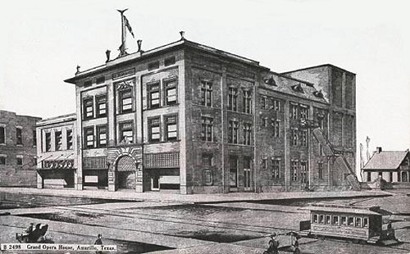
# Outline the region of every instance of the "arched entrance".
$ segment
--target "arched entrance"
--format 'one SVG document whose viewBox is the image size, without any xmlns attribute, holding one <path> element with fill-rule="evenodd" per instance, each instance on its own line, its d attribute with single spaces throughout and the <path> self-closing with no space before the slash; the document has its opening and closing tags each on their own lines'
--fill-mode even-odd
<svg viewBox="0 0 410 254">
<path fill-rule="evenodd" d="M 123 156 L 118 159 L 116 167 L 116 171 L 117 185 L 119 189 L 135 189 L 136 187 L 136 163 L 132 157 L 125 155 L 127 156 Z"/>
</svg>

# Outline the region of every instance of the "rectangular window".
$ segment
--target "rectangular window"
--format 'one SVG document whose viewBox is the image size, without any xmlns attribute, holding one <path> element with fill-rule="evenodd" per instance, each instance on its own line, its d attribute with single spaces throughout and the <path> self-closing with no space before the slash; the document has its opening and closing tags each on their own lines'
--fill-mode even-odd
<svg viewBox="0 0 410 254">
<path fill-rule="evenodd" d="M 252 113 L 252 94 L 251 90 L 243 90 L 243 112 L 246 113 Z"/>
<path fill-rule="evenodd" d="M 346 226 L 347 224 L 347 217 L 346 216 L 342 216 L 341 219 L 341 225 L 342 225 Z"/>
<path fill-rule="evenodd" d="M 239 125 L 238 121 L 232 120 L 229 121 L 228 132 L 228 143 L 237 144 L 238 142 L 238 133 Z"/>
<path fill-rule="evenodd" d="M 296 129 L 292 129 L 291 132 L 291 143 L 293 146 L 297 146 L 298 144 L 298 130 Z"/>
<path fill-rule="evenodd" d="M 93 99 L 92 97 L 90 98 L 84 98 L 83 101 L 83 118 L 85 119 L 89 119 L 93 118 L 94 114 L 93 113 Z"/>
<path fill-rule="evenodd" d="M 89 80 L 85 82 L 84 83 L 84 87 L 88 87 L 92 86 L 92 82 L 93 81 Z"/>
<path fill-rule="evenodd" d="M 319 222 L 320 224 L 324 224 L 324 215 L 319 215 Z"/>
<path fill-rule="evenodd" d="M 319 161 L 318 164 L 318 176 L 320 180 L 323 180 L 323 162 Z"/>
<path fill-rule="evenodd" d="M 96 79 L 96 84 L 101 84 L 105 82 L 105 77 L 103 76 Z"/>
<path fill-rule="evenodd" d="M 159 67 L 159 61 L 156 61 L 148 64 L 148 68 L 149 72 L 151 70 L 158 69 Z"/>
<path fill-rule="evenodd" d="M 159 142 L 161 137 L 160 132 L 160 119 L 161 118 L 157 117 L 148 120 L 149 137 L 149 141 L 152 142 Z"/>
<path fill-rule="evenodd" d="M 96 113 L 97 113 L 97 117 L 103 117 L 107 116 L 107 99 L 106 95 L 104 95 L 96 97 L 96 104 L 97 108 Z"/>
<path fill-rule="evenodd" d="M 230 187 L 237 187 L 237 174 L 238 164 L 237 157 L 235 156 L 230 156 L 229 160 L 230 172 L 230 179 L 229 177 L 230 183 Z"/>
<path fill-rule="evenodd" d="M 21 145 L 23 144 L 22 139 L 22 128 L 18 127 L 17 129 L 16 127 L 16 139 L 17 145 Z"/>
<path fill-rule="evenodd" d="M 212 169 L 211 170 L 213 163 L 213 155 L 211 154 L 202 154 L 202 166 L 204 169 L 204 180 L 206 185 L 211 185 L 213 184 Z"/>
<path fill-rule="evenodd" d="M 290 104 L 290 118 L 293 119 L 298 119 L 298 106 L 295 104 Z"/>
<path fill-rule="evenodd" d="M 298 161 L 291 160 L 293 161 L 291 161 L 292 171 L 292 181 L 296 182 L 298 179 Z"/>
<path fill-rule="evenodd" d="M 332 224 L 335 225 L 339 225 L 339 216 L 333 216 L 333 220 Z"/>
<path fill-rule="evenodd" d="M 267 109 L 268 107 L 267 100 L 265 96 L 262 96 L 260 101 L 261 105 L 261 109 Z"/>
<path fill-rule="evenodd" d="M 178 139 L 177 119 L 177 118 L 176 114 L 172 116 L 166 116 L 164 120 L 165 120 L 165 135 L 166 141 L 174 141 Z"/>
<path fill-rule="evenodd" d="M 103 126 L 97 126 L 97 147 L 106 147 L 107 145 L 107 128 L 104 124 Z"/>
<path fill-rule="evenodd" d="M 233 87 L 229 87 L 228 92 L 228 110 L 237 111 L 237 103 L 238 89 Z"/>
<path fill-rule="evenodd" d="M 266 159 L 262 159 L 261 164 L 261 168 L 265 170 L 266 170 L 268 166 L 267 163 L 268 165 L 268 160 Z"/>
<path fill-rule="evenodd" d="M 243 144 L 246 145 L 251 145 L 252 128 L 252 124 L 248 123 L 244 123 L 243 126 Z"/>
<path fill-rule="evenodd" d="M 0 126 L 0 144 L 5 144 L 5 139 L 6 141 L 5 134 L 5 128 L 4 126 Z"/>
<path fill-rule="evenodd" d="M 307 131 L 308 130 L 304 129 L 300 131 L 301 141 L 301 145 L 307 147 L 308 142 L 307 141 Z"/>
<path fill-rule="evenodd" d="M 307 175 L 307 163 L 306 161 L 302 161 L 300 164 L 300 171 L 301 183 L 307 183 L 308 178 Z"/>
<path fill-rule="evenodd" d="M 281 107 L 281 104 L 279 100 L 277 100 L 273 99 L 273 109 L 276 111 L 280 111 Z"/>
<path fill-rule="evenodd" d="M 68 129 L 66 133 L 67 137 L 67 150 L 72 150 L 73 148 L 73 131 L 70 129 Z"/>
<path fill-rule="evenodd" d="M 17 156 L 16 159 L 17 166 L 22 166 L 23 164 L 23 157 L 21 156 Z"/>
<path fill-rule="evenodd" d="M 330 215 L 326 215 L 326 224 L 331 224 L 331 216 Z"/>
<path fill-rule="evenodd" d="M 303 119 L 308 119 L 308 108 L 306 106 L 302 105 L 300 107 L 300 118 Z"/>
<path fill-rule="evenodd" d="M 175 58 L 174 56 L 172 57 L 166 58 L 164 61 L 164 65 L 167 66 L 175 64 Z"/>
<path fill-rule="evenodd" d="M 0 155 L 0 165 L 6 165 L 6 156 Z"/>
<path fill-rule="evenodd" d="M 34 130 L 32 131 L 33 135 L 33 146 L 37 146 L 37 145 L 36 130 Z"/>
<path fill-rule="evenodd" d="M 52 151 L 51 150 L 51 134 L 52 133 L 49 132 L 45 133 L 45 142 L 46 148 L 45 146 L 46 152 Z"/>
<path fill-rule="evenodd" d="M 133 122 L 131 121 L 129 122 L 125 122 L 119 123 L 119 132 L 120 136 L 119 137 L 120 143 L 125 144 L 129 144 L 133 143 L 134 136 L 133 133 Z"/>
<path fill-rule="evenodd" d="M 352 223 L 354 223 L 353 220 L 354 222 L 354 218 L 352 217 L 348 217 L 347 224 L 349 226 L 354 226 L 354 224 Z"/>
<path fill-rule="evenodd" d="M 313 216 L 313 223 L 318 223 L 318 216 L 319 215 L 315 214 Z"/>
<path fill-rule="evenodd" d="M 201 135 L 201 139 L 204 141 L 213 141 L 213 118 L 209 117 L 202 117 L 201 120 L 202 124 Z"/>
<path fill-rule="evenodd" d="M 125 113 L 132 112 L 133 108 L 132 92 L 132 88 L 126 88 L 128 89 L 120 90 L 119 93 L 119 99 L 120 109 L 120 113 Z"/>
<path fill-rule="evenodd" d="M 275 179 L 279 179 L 280 177 L 280 160 L 278 159 L 272 159 L 272 178 Z"/>
<path fill-rule="evenodd" d="M 355 226 L 356 227 L 362 227 L 362 218 L 358 217 L 356 217 Z"/>
<path fill-rule="evenodd" d="M 165 100 L 164 104 L 169 106 L 177 104 L 177 82 L 178 81 L 174 80 L 165 83 Z"/>
<path fill-rule="evenodd" d="M 268 118 L 263 116 L 261 118 L 261 126 L 263 127 L 267 127 L 268 125 Z"/>
<path fill-rule="evenodd" d="M 212 106 L 212 83 L 208 81 L 201 81 L 201 105 L 202 105 L 210 107 Z"/>
<path fill-rule="evenodd" d="M 366 227 L 367 229 L 368 225 L 368 219 L 369 218 L 365 217 L 363 219 L 363 227 Z"/>
<path fill-rule="evenodd" d="M 84 135 L 85 141 L 84 139 L 84 144 L 86 148 L 94 148 L 94 128 L 92 127 L 86 127 L 88 128 L 84 128 Z"/>
<path fill-rule="evenodd" d="M 275 137 L 279 137 L 280 135 L 280 120 L 276 119 L 272 119 L 273 131 L 273 136 Z"/>
<path fill-rule="evenodd" d="M 151 108 L 159 108 L 160 106 L 160 85 L 159 83 L 155 83 L 148 86 L 148 107 Z"/>
<path fill-rule="evenodd" d="M 61 131 L 57 131 L 53 134 L 55 134 L 55 151 L 61 151 L 62 149 L 62 133 Z"/>
</svg>

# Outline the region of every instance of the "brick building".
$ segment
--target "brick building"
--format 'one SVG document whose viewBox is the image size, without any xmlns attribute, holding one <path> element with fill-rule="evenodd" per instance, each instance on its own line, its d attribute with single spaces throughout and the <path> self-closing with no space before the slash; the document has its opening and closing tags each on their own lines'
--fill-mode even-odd
<svg viewBox="0 0 410 254">
<path fill-rule="evenodd" d="M 8 111 L 0 110 L 0 186 L 36 186 L 36 151 L 37 141 L 35 133 L 36 129 L 35 125 L 41 118 L 30 116 L 17 115 L 16 113 Z"/>
<path fill-rule="evenodd" d="M 75 76 L 65 81 L 76 86 L 77 121 L 76 128 L 78 162 L 75 173 L 74 186 L 79 189 L 95 186 L 113 191 L 120 189 L 133 189 L 138 192 L 169 189 L 179 190 L 181 194 L 200 193 L 223 193 L 235 191 L 273 191 L 300 190 L 307 187 L 316 189 L 349 188 L 346 176 L 352 172 L 343 171 L 334 165 L 334 161 L 323 153 L 323 146 L 313 137 L 310 129 L 301 127 L 300 122 L 306 120 L 316 123 L 330 140 L 333 149 L 344 156 L 351 167 L 355 168 L 356 135 L 355 104 L 355 74 L 332 65 L 327 64 L 284 73 L 275 73 L 253 60 L 187 40 L 182 37 L 181 40 L 147 51 L 142 51 L 107 60 L 105 64 L 83 71 L 77 70 Z"/>
</svg>

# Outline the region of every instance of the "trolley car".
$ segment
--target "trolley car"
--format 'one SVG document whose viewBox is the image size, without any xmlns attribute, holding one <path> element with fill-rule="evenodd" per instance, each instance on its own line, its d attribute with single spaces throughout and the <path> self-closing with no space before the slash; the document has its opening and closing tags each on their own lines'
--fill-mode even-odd
<svg viewBox="0 0 410 254">
<path fill-rule="evenodd" d="M 386 245 L 391 245 L 400 243 L 395 237 L 395 233 L 390 223 L 384 226 L 383 221 L 382 214 L 379 213 L 380 209 L 380 206 L 364 207 L 359 207 L 322 204 L 313 204 L 310 208 L 310 221 L 301 222 L 301 233 L 304 235 L 316 237 L 333 237 L 345 239 L 363 243 L 372 243 Z"/>
</svg>

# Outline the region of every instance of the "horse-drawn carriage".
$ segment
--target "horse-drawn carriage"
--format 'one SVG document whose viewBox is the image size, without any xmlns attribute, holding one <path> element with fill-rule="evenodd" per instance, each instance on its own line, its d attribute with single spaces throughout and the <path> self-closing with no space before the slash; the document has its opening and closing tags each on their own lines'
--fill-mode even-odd
<svg viewBox="0 0 410 254">
<path fill-rule="evenodd" d="M 39 223 L 37 225 L 31 224 L 29 228 L 25 232 L 20 234 L 16 232 L 16 240 L 17 240 L 21 243 L 54 243 L 51 239 L 46 236 L 47 231 L 48 229 L 48 225 Z"/>
</svg>

